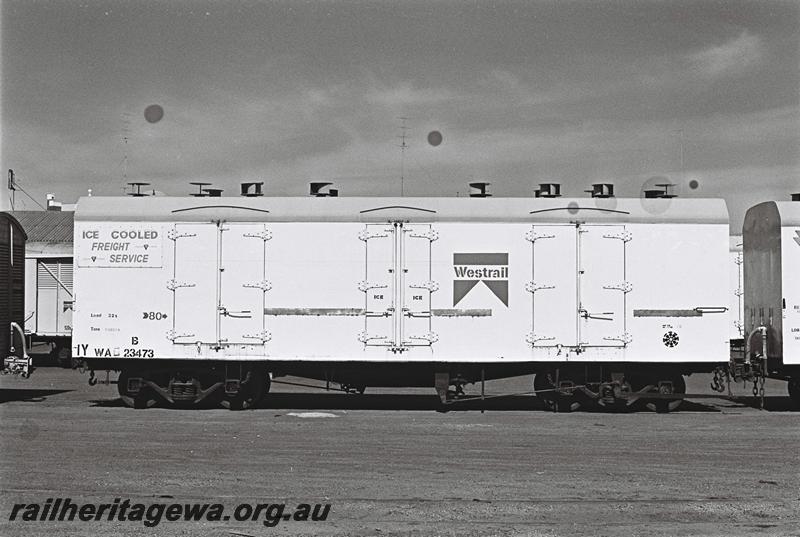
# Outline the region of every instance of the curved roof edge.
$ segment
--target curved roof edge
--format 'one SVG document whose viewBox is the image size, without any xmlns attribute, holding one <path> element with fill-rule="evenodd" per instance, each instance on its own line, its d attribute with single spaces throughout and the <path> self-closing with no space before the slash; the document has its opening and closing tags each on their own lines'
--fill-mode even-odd
<svg viewBox="0 0 800 537">
<path fill-rule="evenodd" d="M 6 219 L 11 222 L 11 224 L 15 226 L 23 235 L 24 238 L 27 242 L 28 236 L 23 227 L 19 221 L 14 215 L 9 212 L 0 212 L 0 219 Z"/>
</svg>

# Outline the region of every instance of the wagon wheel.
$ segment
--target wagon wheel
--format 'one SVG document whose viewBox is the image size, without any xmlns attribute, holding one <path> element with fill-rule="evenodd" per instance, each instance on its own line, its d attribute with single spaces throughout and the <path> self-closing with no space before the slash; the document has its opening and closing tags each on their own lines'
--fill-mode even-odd
<svg viewBox="0 0 800 537">
<path fill-rule="evenodd" d="M 254 368 L 248 370 L 240 385 L 239 392 L 235 395 L 225 395 L 220 404 L 225 408 L 231 410 L 243 410 L 253 408 L 257 403 L 261 401 L 270 388 L 271 384 L 269 374 L 258 368 Z"/>
<path fill-rule="evenodd" d="M 658 413 L 667 413 L 677 410 L 682 403 L 684 399 L 676 399 L 672 400 L 666 399 L 646 403 L 648 410 L 652 410 Z M 674 393 L 681 394 L 686 394 L 686 387 L 684 379 L 682 375 L 675 375 L 670 380 L 672 381 Z"/>
<path fill-rule="evenodd" d="M 72 363 L 71 348 L 68 346 L 64 346 L 58 342 L 51 351 L 51 355 L 55 360 L 60 367 L 65 368 L 72 368 Z"/>
<path fill-rule="evenodd" d="M 788 387 L 788 393 L 795 407 L 800 408 L 800 379 L 789 379 L 787 389 Z"/>
<path fill-rule="evenodd" d="M 628 377 L 625 377 L 621 382 L 619 387 L 622 393 L 622 397 L 617 398 L 615 394 L 615 400 L 611 403 L 606 403 L 599 399 L 597 401 L 599 407 L 612 412 L 623 413 L 633 412 L 638 408 L 637 404 L 640 401 L 636 401 L 633 403 L 629 403 L 628 397 L 634 392 L 635 380 Z"/>
<path fill-rule="evenodd" d="M 541 372 L 534 375 L 533 385 L 536 395 L 543 403 L 546 410 L 553 410 L 560 413 L 567 413 L 580 409 L 581 405 L 577 398 L 574 394 L 570 396 L 561 395 L 554 391 L 552 391 L 555 387 L 551 379 L 552 374 L 549 372 Z"/>
<path fill-rule="evenodd" d="M 157 397 L 149 387 L 142 387 L 138 393 L 134 395 L 129 393 L 127 389 L 128 383 L 128 379 L 134 376 L 127 370 L 121 371 L 117 382 L 118 392 L 123 403 L 130 408 L 141 409 L 149 408 L 153 406 L 157 403 Z"/>
<path fill-rule="evenodd" d="M 626 376 L 626 379 L 629 383 L 631 387 L 631 391 L 635 393 L 639 392 L 649 385 L 653 386 L 653 379 L 639 373 L 634 373 Z M 648 401 L 641 399 L 637 399 L 632 402 L 628 402 L 627 405 L 629 411 L 640 411 L 645 409 L 655 410 L 655 406 L 648 406 Z"/>
<path fill-rule="evenodd" d="M 555 402 L 556 406 L 555 411 L 559 413 L 569 413 L 580 409 L 581 405 L 577 399 L 574 395 L 572 396 L 559 396 Z"/>
<path fill-rule="evenodd" d="M 546 372 L 539 372 L 535 374 L 533 381 L 533 385 L 536 397 L 540 399 L 547 410 L 553 410 L 555 396 L 554 392 L 542 391 L 552 389 L 553 385 L 547 377 L 548 373 Z"/>
</svg>

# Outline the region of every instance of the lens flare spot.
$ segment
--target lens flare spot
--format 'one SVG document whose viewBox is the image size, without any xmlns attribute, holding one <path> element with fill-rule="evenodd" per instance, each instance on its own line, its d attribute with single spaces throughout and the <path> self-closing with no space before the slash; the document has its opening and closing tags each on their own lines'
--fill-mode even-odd
<svg viewBox="0 0 800 537">
<path fill-rule="evenodd" d="M 153 104 L 146 107 L 144 111 L 144 116 L 146 120 L 150 123 L 156 123 L 162 119 L 164 115 L 163 107 L 157 104 Z"/>
<path fill-rule="evenodd" d="M 435 130 L 428 133 L 427 138 L 429 144 L 434 147 L 438 146 L 442 143 L 443 139 L 441 132 Z"/>
</svg>

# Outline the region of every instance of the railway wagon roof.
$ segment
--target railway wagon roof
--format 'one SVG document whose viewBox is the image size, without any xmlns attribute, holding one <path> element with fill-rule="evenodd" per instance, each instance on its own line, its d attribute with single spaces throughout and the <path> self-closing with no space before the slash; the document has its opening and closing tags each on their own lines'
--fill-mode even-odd
<svg viewBox="0 0 800 537">
<path fill-rule="evenodd" d="M 724 200 L 688 198 L 656 199 L 626 198 L 457 198 L 435 197 L 221 197 L 214 198 L 178 197 L 95 197 L 80 198 L 75 213 L 75 221 L 154 221 L 205 222 L 217 220 L 250 222 L 254 221 L 293 222 L 385 222 L 389 220 L 416 222 L 509 222 L 566 223 L 575 221 L 605 223 L 648 223 L 652 222 L 728 224 L 728 212 Z"/>
<path fill-rule="evenodd" d="M 27 240 L 28 236 L 24 228 L 16 217 L 12 213 L 8 212 L 0 212 L 0 221 L 4 221 L 8 222 L 21 233 L 24 240 Z"/>
<path fill-rule="evenodd" d="M 763 219 L 768 215 L 775 215 L 779 222 L 780 226 L 800 226 L 800 202 L 792 201 L 767 201 L 751 207 L 746 213 L 745 218 L 745 227 L 752 227 L 756 222 L 754 221 Z"/>
</svg>

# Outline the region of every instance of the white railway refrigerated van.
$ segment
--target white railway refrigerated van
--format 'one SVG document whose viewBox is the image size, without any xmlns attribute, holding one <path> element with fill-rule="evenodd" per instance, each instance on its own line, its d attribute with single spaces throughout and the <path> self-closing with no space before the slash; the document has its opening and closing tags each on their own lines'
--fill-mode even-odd
<svg viewBox="0 0 800 537">
<path fill-rule="evenodd" d="M 545 385 L 572 393 L 571 383 L 596 397 L 607 388 L 682 390 L 681 374 L 709 370 L 728 359 L 730 285 L 724 271 L 729 256 L 728 215 L 723 200 L 687 199 L 359 198 L 90 198 L 80 199 L 75 216 L 75 299 L 73 352 L 92 367 L 122 370 L 120 392 L 134 404 L 136 398 L 196 401 L 217 391 L 236 406 L 249 403 L 257 397 L 240 393 L 250 378 L 266 371 L 330 379 L 353 386 L 394 384 L 435 385 L 442 396 L 449 385 L 534 371 Z"/>
</svg>

